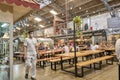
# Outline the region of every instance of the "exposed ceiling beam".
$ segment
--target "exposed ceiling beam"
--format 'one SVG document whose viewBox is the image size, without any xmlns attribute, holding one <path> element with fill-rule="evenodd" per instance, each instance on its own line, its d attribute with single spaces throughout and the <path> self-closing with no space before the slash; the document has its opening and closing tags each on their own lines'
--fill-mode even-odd
<svg viewBox="0 0 120 80">
<path fill-rule="evenodd" d="M 31 10 L 29 12 L 19 18 L 18 20 L 14 21 L 14 24 L 19 21 L 26 17 L 35 11 Z"/>
</svg>

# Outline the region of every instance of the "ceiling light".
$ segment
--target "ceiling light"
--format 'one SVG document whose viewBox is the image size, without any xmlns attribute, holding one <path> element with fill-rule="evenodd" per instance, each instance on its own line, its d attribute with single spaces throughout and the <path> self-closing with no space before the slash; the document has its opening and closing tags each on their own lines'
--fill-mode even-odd
<svg viewBox="0 0 120 80">
<path fill-rule="evenodd" d="M 86 14 L 88 11 L 89 10 L 86 10 Z"/>
<path fill-rule="evenodd" d="M 51 23 L 49 20 L 48 23 Z"/>
<path fill-rule="evenodd" d="M 81 7 L 78 8 L 81 9 Z"/>
<path fill-rule="evenodd" d="M 16 27 L 17 30 L 21 30 L 21 28 L 20 27 Z"/>
<path fill-rule="evenodd" d="M 8 25 L 8 23 L 4 23 L 0 26 L 3 27 L 7 27 Z"/>
<path fill-rule="evenodd" d="M 25 26 L 29 26 L 30 25 L 25 23 Z"/>
<path fill-rule="evenodd" d="M 46 26 L 40 25 L 38 25 L 42 28 L 44 28 Z"/>
<path fill-rule="evenodd" d="M 70 9 L 72 10 L 74 8 L 71 7 Z"/>
<path fill-rule="evenodd" d="M 39 22 L 43 20 L 42 19 L 38 17 L 36 17 L 33 19 Z"/>
<path fill-rule="evenodd" d="M 95 13 L 95 11 L 92 12 Z"/>
<path fill-rule="evenodd" d="M 58 13 L 56 11 L 52 10 L 50 10 L 50 13 L 54 15 L 57 15 Z"/>
</svg>

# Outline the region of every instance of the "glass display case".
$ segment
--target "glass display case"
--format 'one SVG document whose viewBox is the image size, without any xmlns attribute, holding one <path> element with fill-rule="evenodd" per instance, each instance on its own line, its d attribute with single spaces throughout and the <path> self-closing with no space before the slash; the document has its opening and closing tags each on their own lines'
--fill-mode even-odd
<svg viewBox="0 0 120 80">
<path fill-rule="evenodd" d="M 9 58 L 10 54 L 9 51 L 10 53 L 9 49 L 10 51 L 9 47 L 10 49 L 9 44 L 9 23 L 0 22 L 0 80 L 9 80 L 10 78 L 10 71 Z"/>
</svg>

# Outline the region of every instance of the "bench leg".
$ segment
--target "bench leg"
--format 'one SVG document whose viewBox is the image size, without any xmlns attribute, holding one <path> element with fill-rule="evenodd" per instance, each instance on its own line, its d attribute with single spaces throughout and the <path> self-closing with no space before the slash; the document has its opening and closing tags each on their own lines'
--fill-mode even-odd
<svg viewBox="0 0 120 80">
<path fill-rule="evenodd" d="M 63 61 L 61 56 L 61 61 L 60 62 L 61 66 L 61 70 L 63 70 Z"/>
<path fill-rule="evenodd" d="M 53 65 L 51 61 L 51 68 L 53 71 Z"/>
<path fill-rule="evenodd" d="M 78 69 L 76 65 L 77 72 L 76 70 L 75 76 L 78 77 L 83 77 L 84 75 L 84 67 L 81 67 L 80 69 L 81 73 L 79 75 L 78 73 Z"/>
<path fill-rule="evenodd" d="M 99 63 L 95 63 L 92 65 L 94 65 L 94 69 L 97 70 L 101 70 L 101 60 Z M 96 64 L 100 67 L 96 68 Z"/>
<path fill-rule="evenodd" d="M 69 59 L 69 64 L 71 64 L 71 59 Z"/>
<path fill-rule="evenodd" d="M 57 62 L 54 62 L 54 64 L 51 62 L 51 69 L 56 71 L 56 66 Z M 54 65 L 54 67 L 52 66 Z"/>
<path fill-rule="evenodd" d="M 84 75 L 84 71 L 82 66 L 81 68 L 81 77 L 85 76 Z"/>
<path fill-rule="evenodd" d="M 43 61 L 43 69 L 45 66 L 45 61 Z"/>
<path fill-rule="evenodd" d="M 106 64 L 112 65 L 113 63 L 113 58 L 109 59 L 107 59 L 106 62 Z M 110 62 L 111 60 L 111 64 Z"/>
<path fill-rule="evenodd" d="M 56 62 L 54 62 L 54 69 L 56 72 Z"/>
<path fill-rule="evenodd" d="M 41 68 L 41 60 L 39 63 L 39 64 Z"/>
<path fill-rule="evenodd" d="M 84 58 L 85 57 L 82 57 L 82 61 L 85 61 Z"/>
</svg>

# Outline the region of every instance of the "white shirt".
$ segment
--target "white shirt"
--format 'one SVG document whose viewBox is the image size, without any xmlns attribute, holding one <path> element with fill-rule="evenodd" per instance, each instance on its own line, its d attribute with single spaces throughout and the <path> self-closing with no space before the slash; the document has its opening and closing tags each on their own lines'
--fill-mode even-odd
<svg viewBox="0 0 120 80">
<path fill-rule="evenodd" d="M 95 45 L 94 48 L 95 50 L 99 48 L 99 45 Z"/>
<path fill-rule="evenodd" d="M 120 63 L 120 40 L 119 38 L 116 42 L 115 47 L 115 52 Z"/>
<path fill-rule="evenodd" d="M 95 46 L 91 45 L 91 50 L 97 50 L 99 47 L 99 45 L 93 45 Z"/>
<path fill-rule="evenodd" d="M 37 54 L 35 46 L 36 46 L 37 42 L 38 41 L 34 38 L 26 38 L 24 44 L 24 46 L 27 46 L 27 54 Z"/>
<path fill-rule="evenodd" d="M 68 46 L 64 46 L 65 52 L 65 53 L 69 54 L 69 47 Z"/>
</svg>

